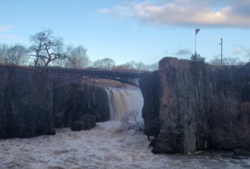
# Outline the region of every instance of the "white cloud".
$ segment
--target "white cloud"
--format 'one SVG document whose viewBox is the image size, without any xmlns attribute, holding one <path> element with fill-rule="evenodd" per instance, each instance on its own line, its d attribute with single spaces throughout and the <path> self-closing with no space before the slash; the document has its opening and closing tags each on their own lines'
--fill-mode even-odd
<svg viewBox="0 0 250 169">
<path fill-rule="evenodd" d="M 205 1 L 191 0 L 175 0 L 171 1 L 167 0 L 162 0 L 158 2 L 143 1 L 139 3 L 126 3 L 122 6 L 117 6 L 111 9 L 104 8 L 98 11 L 104 13 L 110 13 L 117 16 L 131 16 L 145 23 L 156 26 L 163 25 L 195 26 L 202 26 L 233 27 L 250 27 L 250 14 L 249 10 L 246 10 L 246 5 L 250 5 L 250 1 L 237 1 L 237 4 L 234 3 L 236 2 L 231 0 L 223 1 L 228 3 L 219 4 L 220 8 L 215 8 L 219 2 L 214 0 Z"/>
<path fill-rule="evenodd" d="M 245 49 L 241 48 L 234 48 L 233 51 L 236 55 L 237 54 L 247 51 Z"/>
<path fill-rule="evenodd" d="M 106 14 L 110 14 L 114 16 L 119 18 L 130 17 L 132 16 L 131 9 L 127 6 L 115 6 L 114 8 L 110 9 L 106 8 L 100 9 L 97 11 L 100 13 Z"/>
<path fill-rule="evenodd" d="M 246 57 L 250 57 L 250 49 L 244 47 L 244 46 L 240 46 L 238 47 L 233 49 L 233 54 L 240 55 L 244 55 Z"/>
<path fill-rule="evenodd" d="M 105 8 L 101 9 L 99 9 L 98 12 L 101 13 L 110 13 L 112 10 Z"/>
<path fill-rule="evenodd" d="M 13 35 L 8 35 L 2 33 L 5 32 L 9 30 L 9 29 L 13 27 L 11 26 L 0 26 L 0 34 L 1 32 L 0 38 L 11 39 L 19 38 L 19 36 Z"/>
<path fill-rule="evenodd" d="M 0 26 L 0 33 L 3 32 L 7 31 L 12 27 L 10 26 Z"/>
</svg>

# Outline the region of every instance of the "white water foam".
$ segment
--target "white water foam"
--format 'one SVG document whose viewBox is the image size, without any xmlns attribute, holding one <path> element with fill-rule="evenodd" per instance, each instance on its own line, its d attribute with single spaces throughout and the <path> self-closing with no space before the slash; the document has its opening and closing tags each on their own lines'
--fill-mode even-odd
<svg viewBox="0 0 250 169">
<path fill-rule="evenodd" d="M 98 122 L 96 127 L 88 131 L 73 132 L 68 128 L 62 129 L 58 129 L 56 136 L 43 136 L 27 139 L 14 139 L 0 140 L 0 169 L 134 169 L 132 168 L 141 169 L 216 169 L 239 169 L 250 168 L 250 160 L 242 158 L 233 158 L 227 153 L 213 153 L 205 154 L 201 153 L 188 155 L 156 155 L 151 153 L 151 147 L 148 146 L 149 143 L 145 135 L 139 133 L 117 132 L 116 128 L 119 124 L 114 121 L 109 122 L 99 123 Z"/>
<path fill-rule="evenodd" d="M 141 112 L 142 102 L 140 94 L 133 91 L 126 91 L 118 89 L 108 89 L 110 102 L 114 102 L 114 106 L 110 105 L 113 110 L 111 113 L 112 121 L 97 124 L 95 128 L 88 131 L 73 132 L 68 128 L 56 130 L 57 135 L 51 136 L 43 136 L 27 139 L 12 139 L 0 140 L 0 169 L 134 169 L 132 168 L 141 169 L 219 169 L 223 168 L 232 169 L 239 169 L 250 168 L 250 159 L 244 158 L 232 158 L 231 154 L 227 153 L 196 153 L 188 155 L 158 155 L 152 154 L 147 137 L 141 133 L 135 131 L 131 132 L 117 132 L 120 125 L 119 119 L 130 111 L 137 110 Z"/>
</svg>

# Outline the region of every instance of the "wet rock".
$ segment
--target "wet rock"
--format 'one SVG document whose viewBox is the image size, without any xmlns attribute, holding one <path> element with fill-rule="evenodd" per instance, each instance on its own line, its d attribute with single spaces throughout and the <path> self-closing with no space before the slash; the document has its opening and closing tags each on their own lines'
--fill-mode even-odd
<svg viewBox="0 0 250 169">
<path fill-rule="evenodd" d="M 150 73 L 140 81 L 141 88 L 144 99 L 143 116 L 145 123 L 145 128 L 151 135 L 156 134 L 157 138 L 154 145 L 153 153 L 184 153 L 193 152 L 199 150 L 232 150 L 236 147 L 243 149 L 250 150 L 250 119 L 250 109 L 247 107 L 250 102 L 249 92 L 250 94 L 250 65 L 243 66 L 219 67 L 208 65 L 203 62 L 193 62 L 185 60 L 179 60 L 175 58 L 164 58 L 159 63 L 159 71 Z"/>
<path fill-rule="evenodd" d="M 80 119 L 76 121 L 71 125 L 71 130 L 74 131 L 78 131 L 85 130 L 86 126 L 85 121 L 84 121 Z"/>
<path fill-rule="evenodd" d="M 15 66 L 0 66 L 0 118 L 0 138 L 11 138 L 16 137 L 27 138 L 36 136 L 41 135 L 46 135 L 55 134 L 55 130 L 53 120 L 53 100 L 51 86 L 51 80 L 49 76 L 45 73 L 40 72 L 36 69 L 32 68 L 23 68 Z"/>
<path fill-rule="evenodd" d="M 156 142 L 156 139 L 158 138 L 154 138 L 153 141 L 152 139 L 149 145 L 149 146 L 154 147 Z"/>
<path fill-rule="evenodd" d="M 83 118 L 80 119 L 84 120 L 88 128 L 90 128 L 90 129 L 95 127 L 96 125 L 96 117 L 95 116 L 90 114 L 87 114 L 81 117 Z"/>
<path fill-rule="evenodd" d="M 232 155 L 239 156 L 246 156 L 250 157 L 250 151 L 246 150 L 239 149 L 235 149 L 234 152 L 234 154 Z"/>
<path fill-rule="evenodd" d="M 159 116 L 160 100 L 159 81 L 159 76 L 158 71 L 155 71 L 151 73 L 146 74 L 148 75 L 141 79 L 140 78 L 139 84 L 140 82 L 140 86 L 144 100 L 144 105 L 142 111 L 142 117 L 144 118 L 145 132 L 149 134 L 148 135 L 157 137 L 156 136 L 159 134 L 160 127 Z"/>
<path fill-rule="evenodd" d="M 74 122 L 71 126 L 71 130 L 74 131 L 86 130 L 90 130 L 90 129 L 95 127 L 96 125 L 96 120 L 94 115 L 86 114 L 88 115 L 83 115 L 80 119 Z"/>
<path fill-rule="evenodd" d="M 65 127 L 70 127 L 71 124 L 86 114 L 91 114 L 95 116 L 97 122 L 109 121 L 110 117 L 109 114 L 108 97 L 106 92 L 104 88 L 95 86 L 91 86 L 87 84 L 72 83 L 64 85 L 58 87 L 53 90 L 54 92 L 53 96 L 54 102 L 54 108 L 53 110 L 55 126 L 58 128 Z M 56 84 L 63 84 L 66 79 L 54 79 L 54 86 L 59 86 Z"/>
</svg>

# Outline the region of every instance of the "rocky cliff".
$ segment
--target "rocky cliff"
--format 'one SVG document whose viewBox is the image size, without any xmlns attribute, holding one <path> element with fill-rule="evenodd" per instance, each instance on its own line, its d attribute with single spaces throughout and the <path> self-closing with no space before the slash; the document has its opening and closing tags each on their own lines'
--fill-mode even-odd
<svg viewBox="0 0 250 169">
<path fill-rule="evenodd" d="M 145 132 L 146 130 L 148 134 L 152 136 L 158 136 L 160 128 L 159 118 L 160 102 L 160 97 L 159 79 L 159 75 L 158 71 L 154 71 L 154 72 L 146 74 L 148 75 L 141 79 L 140 80 L 140 86 L 144 100 L 144 103 L 142 111 L 142 116 L 144 120 Z"/>
<path fill-rule="evenodd" d="M 208 65 L 202 62 L 192 62 L 185 60 L 179 60 L 175 58 L 164 58 L 159 63 L 159 71 L 151 73 L 147 76 L 140 80 L 140 84 L 144 99 L 143 115 L 145 123 L 145 130 L 152 135 L 157 134 L 153 150 L 154 153 L 184 153 L 193 152 L 197 150 L 205 150 L 212 149 L 221 150 L 250 149 L 250 100 L 249 95 L 250 89 L 249 85 L 250 81 L 250 65 L 229 67 L 216 67 Z"/>
<path fill-rule="evenodd" d="M 30 68 L 24 68 L 9 66 L 1 66 L 0 69 L 0 138 L 23 137 L 31 137 L 39 135 L 50 134 L 55 134 L 55 130 L 53 120 L 53 97 L 51 91 L 51 83 L 50 77 L 45 74 L 40 74 L 37 70 Z"/>
<path fill-rule="evenodd" d="M 55 134 L 55 128 L 66 127 L 71 127 L 72 124 L 80 119 L 84 120 L 83 118 L 87 115 L 93 115 L 96 121 L 105 121 L 109 120 L 109 108 L 107 94 L 104 87 L 87 83 L 88 80 L 84 79 L 81 75 L 72 73 L 73 74 L 61 73 L 59 69 L 58 73 L 51 73 L 49 69 L 43 69 L 31 67 L 22 67 L 7 65 L 0 65 L 0 138 L 25 137 L 31 137 L 48 134 Z M 92 123 L 91 126 L 95 126 Z"/>
<path fill-rule="evenodd" d="M 110 113 L 108 101 L 108 97 L 107 93 L 103 87 L 81 83 L 68 83 L 64 85 L 60 85 L 57 87 L 53 88 L 53 102 L 54 102 L 53 106 L 53 110 L 55 126 L 59 128 L 60 127 L 70 127 L 72 123 L 80 118 L 86 114 L 91 114 L 95 116 L 97 122 L 109 121 L 110 117 Z M 54 86 L 58 86 L 55 84 L 63 84 L 62 80 L 63 81 L 69 81 L 67 79 L 55 80 Z"/>
</svg>

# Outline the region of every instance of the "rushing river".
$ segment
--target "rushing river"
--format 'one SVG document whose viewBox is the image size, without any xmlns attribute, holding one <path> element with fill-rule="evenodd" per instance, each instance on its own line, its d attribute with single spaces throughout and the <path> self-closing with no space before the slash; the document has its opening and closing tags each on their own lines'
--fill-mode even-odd
<svg viewBox="0 0 250 169">
<path fill-rule="evenodd" d="M 250 158 L 236 157 L 232 156 L 232 153 L 224 152 L 198 152 L 193 154 L 183 155 L 156 155 L 151 153 L 152 148 L 148 146 L 149 144 L 147 137 L 141 133 L 133 131 L 127 132 L 117 132 L 120 125 L 119 120 L 128 112 L 133 110 L 140 111 L 142 106 L 143 99 L 139 91 L 131 90 L 126 91 L 113 88 L 106 91 L 109 95 L 110 105 L 112 121 L 97 124 L 95 128 L 88 131 L 73 132 L 68 128 L 56 130 L 57 135 L 51 136 L 42 136 L 26 139 L 12 139 L 0 140 L 0 169 L 184 169 L 237 169 L 250 168 Z"/>
<path fill-rule="evenodd" d="M 148 146 L 149 143 L 145 135 L 140 133 L 126 132 L 117 132 L 116 128 L 117 124 L 114 122 L 107 122 L 103 123 L 98 123 L 96 128 L 87 131 L 73 132 L 67 128 L 57 130 L 57 134 L 54 136 L 43 136 L 27 139 L 14 139 L 0 140 L 0 168 L 3 169 L 82 169 L 163 169 L 181 169 L 185 168 L 190 169 L 235 169 L 250 168 L 250 159 L 244 158 L 234 158 L 231 153 L 200 153 L 185 155 L 156 155 L 151 153 L 151 147 Z"/>
</svg>

